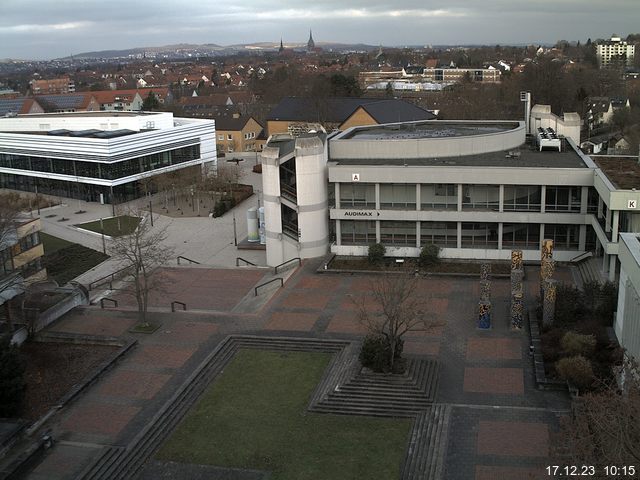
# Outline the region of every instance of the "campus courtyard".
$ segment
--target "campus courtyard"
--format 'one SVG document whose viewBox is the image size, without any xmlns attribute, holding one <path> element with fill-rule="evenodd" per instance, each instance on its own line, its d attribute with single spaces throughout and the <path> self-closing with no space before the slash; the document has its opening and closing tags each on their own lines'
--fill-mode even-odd
<svg viewBox="0 0 640 480">
<path fill-rule="evenodd" d="M 477 330 L 474 316 L 480 294 L 479 279 L 459 276 L 429 276 L 420 279 L 420 293 L 428 299 L 431 317 L 439 326 L 428 331 L 408 332 L 403 353 L 412 361 L 437 370 L 424 416 L 407 414 L 394 416 L 358 414 L 354 402 L 342 414 L 322 413 L 320 391 L 349 349 L 367 333 L 357 318 L 357 300 L 368 292 L 373 275 L 316 273 L 321 261 L 315 259 L 276 277 L 285 277 L 284 287 L 263 292 L 264 300 L 256 303 L 254 287 L 274 277 L 271 269 L 245 268 L 171 267 L 158 273 L 169 279 L 166 292 L 153 294 L 149 316 L 161 326 L 152 334 L 136 334 L 129 331 L 136 323 L 135 305 L 120 291 L 118 308 L 104 309 L 94 306 L 76 309 L 49 327 L 48 332 L 59 336 L 116 338 L 137 343 L 78 397 L 48 422 L 55 442 L 28 474 L 31 479 L 118 478 L 227 479 L 416 478 L 422 461 L 438 465 L 423 478 L 470 479 L 507 479 L 545 478 L 551 438 L 570 406 L 566 394 L 536 388 L 527 330 L 511 331 L 508 324 L 509 278 L 492 279 L 492 329 Z M 527 266 L 525 284 L 530 306 L 538 287 L 539 269 Z M 187 310 L 172 313 L 169 306 L 174 299 L 188 304 Z M 562 281 L 572 281 L 568 270 L 559 268 L 555 276 Z"/>
</svg>

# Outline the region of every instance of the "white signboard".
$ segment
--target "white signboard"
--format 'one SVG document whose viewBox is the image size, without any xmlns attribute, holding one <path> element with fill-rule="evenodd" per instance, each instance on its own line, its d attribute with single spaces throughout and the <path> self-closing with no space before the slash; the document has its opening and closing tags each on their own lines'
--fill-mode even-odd
<svg viewBox="0 0 640 480">
<path fill-rule="evenodd" d="M 360 181 L 360 177 L 359 173 L 353 173 L 352 176 L 352 182 L 358 182 Z"/>
<path fill-rule="evenodd" d="M 628 200 L 628 204 L 627 208 L 630 209 L 636 209 L 637 207 L 637 200 Z"/>
</svg>

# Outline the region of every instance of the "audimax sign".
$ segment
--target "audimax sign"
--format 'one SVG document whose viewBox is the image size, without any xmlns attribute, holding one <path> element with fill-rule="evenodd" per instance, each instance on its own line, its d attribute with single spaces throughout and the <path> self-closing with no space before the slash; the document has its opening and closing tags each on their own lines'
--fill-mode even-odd
<svg viewBox="0 0 640 480">
<path fill-rule="evenodd" d="M 354 211 L 345 211 L 344 214 L 345 217 L 375 217 L 380 216 L 380 213 L 376 211 L 366 211 L 356 210 Z"/>
</svg>

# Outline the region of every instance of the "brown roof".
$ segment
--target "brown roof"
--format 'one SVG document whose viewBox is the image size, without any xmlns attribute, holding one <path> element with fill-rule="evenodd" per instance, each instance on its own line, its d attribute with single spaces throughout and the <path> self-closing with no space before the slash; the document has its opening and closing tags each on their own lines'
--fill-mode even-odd
<svg viewBox="0 0 640 480">
<path fill-rule="evenodd" d="M 607 177 L 614 185 L 617 189 L 640 189 L 640 165 L 637 157 L 618 157 L 590 156 Z"/>
<path fill-rule="evenodd" d="M 95 91 L 91 92 L 98 103 L 103 104 L 113 103 L 117 101 L 121 101 L 130 102 L 134 100 L 137 90 L 135 89 L 130 89 L 126 90 L 115 90 Z"/>
</svg>

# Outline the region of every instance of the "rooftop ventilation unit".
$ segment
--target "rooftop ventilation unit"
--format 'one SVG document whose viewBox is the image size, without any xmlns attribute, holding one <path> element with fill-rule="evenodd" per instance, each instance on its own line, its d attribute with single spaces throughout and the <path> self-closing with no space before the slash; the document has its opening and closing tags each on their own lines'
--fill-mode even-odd
<svg viewBox="0 0 640 480">
<path fill-rule="evenodd" d="M 556 149 L 561 152 L 561 141 L 555 131 L 551 128 L 546 128 L 539 127 L 537 133 L 537 142 L 539 150 L 541 151 L 544 149 Z"/>
</svg>

